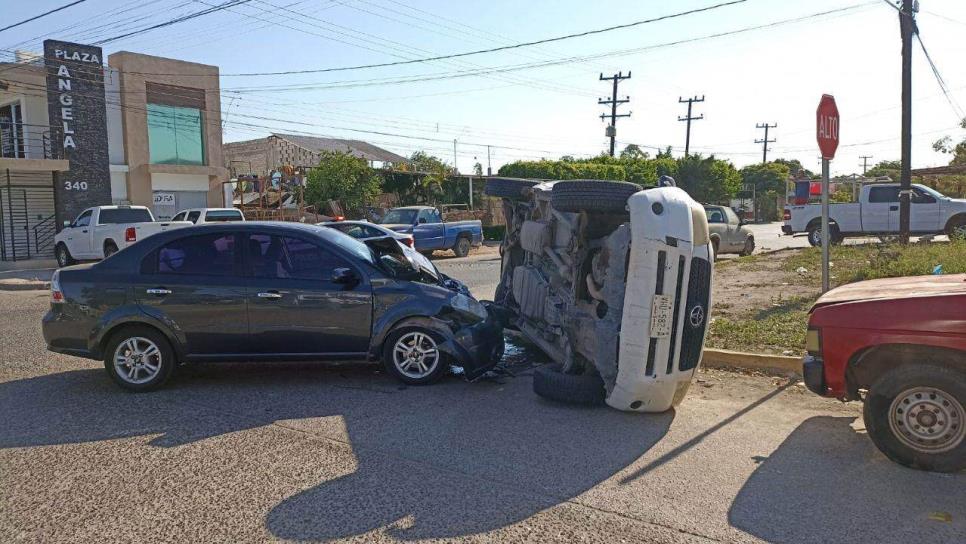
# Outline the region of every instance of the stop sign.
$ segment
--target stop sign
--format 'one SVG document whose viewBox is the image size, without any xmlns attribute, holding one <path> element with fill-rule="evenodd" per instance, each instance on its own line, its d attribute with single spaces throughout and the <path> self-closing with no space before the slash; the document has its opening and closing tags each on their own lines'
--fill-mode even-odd
<svg viewBox="0 0 966 544">
<path fill-rule="evenodd" d="M 833 159 L 839 143 L 839 113 L 833 96 L 827 94 L 822 96 L 817 111 L 817 139 L 819 147 L 821 151 L 822 158 L 829 160 Z"/>
</svg>

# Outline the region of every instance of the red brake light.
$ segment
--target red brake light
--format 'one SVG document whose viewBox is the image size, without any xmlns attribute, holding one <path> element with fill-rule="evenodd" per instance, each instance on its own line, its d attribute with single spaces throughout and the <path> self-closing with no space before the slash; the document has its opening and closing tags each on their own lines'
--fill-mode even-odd
<svg viewBox="0 0 966 544">
<path fill-rule="evenodd" d="M 408 237 L 401 240 L 402 243 L 409 247 L 413 247 L 414 241 L 413 237 Z"/>
<path fill-rule="evenodd" d="M 51 290 L 51 304 L 57 304 L 65 302 L 65 298 L 61 290 L 59 282 L 59 270 L 56 270 L 52 276 L 50 284 Z"/>
<path fill-rule="evenodd" d="M 791 212 L 788 208 L 784 209 L 783 218 L 784 221 L 788 221 L 791 220 Z"/>
<path fill-rule="evenodd" d="M 342 221 L 345 219 L 344 216 L 335 216 L 334 219 L 334 221 Z"/>
<path fill-rule="evenodd" d="M 125 242 L 135 242 L 137 238 L 136 231 L 135 227 L 128 227 L 125 231 Z"/>
</svg>

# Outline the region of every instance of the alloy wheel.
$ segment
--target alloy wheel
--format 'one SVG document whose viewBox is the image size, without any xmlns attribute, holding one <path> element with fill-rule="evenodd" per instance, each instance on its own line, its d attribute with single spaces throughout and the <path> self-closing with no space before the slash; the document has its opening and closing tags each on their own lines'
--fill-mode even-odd
<svg viewBox="0 0 966 544">
<path fill-rule="evenodd" d="M 397 341 L 393 349 L 393 364 L 400 373 L 409 378 L 416 379 L 422 379 L 432 374 L 436 369 L 439 363 L 440 357 L 435 340 L 426 332 L 414 331 L 403 335 Z"/>
<path fill-rule="evenodd" d="M 889 412 L 889 424 L 894 436 L 907 446 L 919 452 L 933 454 L 947 452 L 957 447 L 966 438 L 966 410 L 955 397 L 939 389 L 930 387 L 916 387 L 902 392 L 893 400 Z"/>
<path fill-rule="evenodd" d="M 143 384 L 152 380 L 159 374 L 162 364 L 162 354 L 157 345 L 149 339 L 142 337 L 132 337 L 125 340 L 118 345 L 114 354 L 114 366 L 117 376 L 126 382 L 133 384 Z"/>
</svg>

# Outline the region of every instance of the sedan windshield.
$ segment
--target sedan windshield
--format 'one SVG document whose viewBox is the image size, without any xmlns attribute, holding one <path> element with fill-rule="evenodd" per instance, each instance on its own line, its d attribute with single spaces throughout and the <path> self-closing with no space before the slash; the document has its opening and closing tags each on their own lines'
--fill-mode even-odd
<svg viewBox="0 0 966 544">
<path fill-rule="evenodd" d="M 415 221 L 417 210 L 411 209 L 395 209 L 389 211 L 379 222 L 382 224 L 401 224 L 412 225 Z"/>
</svg>

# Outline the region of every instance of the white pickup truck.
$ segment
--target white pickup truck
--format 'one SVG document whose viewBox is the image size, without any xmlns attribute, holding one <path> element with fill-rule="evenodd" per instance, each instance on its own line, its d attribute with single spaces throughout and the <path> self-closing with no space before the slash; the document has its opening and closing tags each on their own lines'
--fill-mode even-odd
<svg viewBox="0 0 966 544">
<path fill-rule="evenodd" d="M 156 222 L 150 210 L 142 206 L 99 206 L 86 209 L 72 222 L 66 225 L 55 237 L 55 254 L 59 267 L 68 266 L 79 260 L 97 260 L 104 259 L 133 243 L 158 232 L 176 228 L 193 226 L 189 221 Z"/>
<path fill-rule="evenodd" d="M 830 242 L 836 244 L 850 236 L 891 236 L 899 233 L 899 201 L 900 185 L 896 183 L 870 184 L 862 186 L 858 203 L 838 203 L 830 205 Z M 932 235 L 947 234 L 951 236 L 966 236 L 966 200 L 951 198 L 923 185 L 913 184 L 910 208 L 910 232 L 917 235 Z M 786 206 L 784 213 L 782 231 L 786 234 L 807 233 L 809 242 L 812 246 L 820 246 L 822 241 L 820 204 Z"/>
</svg>

